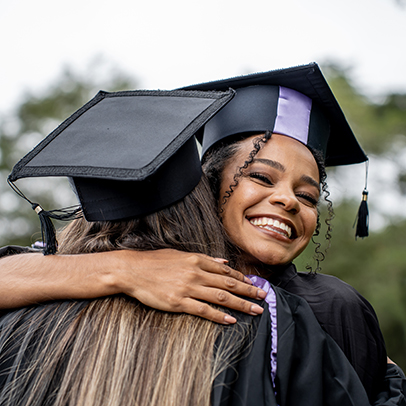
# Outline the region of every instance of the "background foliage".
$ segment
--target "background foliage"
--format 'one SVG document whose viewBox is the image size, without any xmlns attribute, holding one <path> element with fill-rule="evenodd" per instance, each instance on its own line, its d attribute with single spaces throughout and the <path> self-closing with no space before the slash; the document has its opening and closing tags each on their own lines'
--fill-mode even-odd
<svg viewBox="0 0 406 406">
<path fill-rule="evenodd" d="M 371 223 L 375 211 L 383 218 L 379 228 L 372 228 L 371 235 L 367 239 L 355 241 L 352 226 L 359 203 L 353 196 L 347 195 L 335 200 L 335 217 L 332 245 L 322 265 L 323 272 L 338 276 L 359 290 L 373 305 L 378 315 L 388 348 L 388 354 L 406 370 L 406 259 L 405 251 L 406 235 L 406 217 L 400 215 L 402 208 L 395 213 L 391 208 L 377 207 L 371 209 Z M 21 103 L 12 114 L 0 118 L 0 245 L 12 244 L 29 245 L 39 238 L 38 218 L 26 202 L 15 195 L 5 183 L 13 165 L 61 122 L 96 94 L 99 89 L 111 91 L 136 88 L 136 80 L 116 69 L 101 69 L 98 65 L 84 76 L 67 69 L 41 94 L 27 93 Z M 367 153 L 377 158 L 378 165 L 384 161 L 390 163 L 391 188 L 387 194 L 387 202 L 401 202 L 406 193 L 406 170 L 403 163 L 406 152 L 406 94 L 390 94 L 378 101 L 373 101 L 360 94 L 351 80 L 350 72 L 333 64 L 327 64 L 323 70 L 361 144 Z M 22 180 L 17 182 L 19 186 L 31 200 L 39 202 L 47 209 L 64 207 L 75 202 L 66 182 L 49 178 L 45 180 Z M 333 182 L 338 179 L 342 183 L 352 183 L 352 170 L 331 169 L 329 175 Z M 310 246 L 296 263 L 300 271 L 308 263 L 314 265 L 311 258 L 314 248 Z M 389 171 L 384 164 L 382 172 Z"/>
</svg>

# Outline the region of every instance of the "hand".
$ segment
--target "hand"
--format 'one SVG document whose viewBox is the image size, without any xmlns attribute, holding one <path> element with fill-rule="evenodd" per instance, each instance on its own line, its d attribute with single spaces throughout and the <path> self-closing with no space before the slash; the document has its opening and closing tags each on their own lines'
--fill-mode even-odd
<svg viewBox="0 0 406 406">
<path fill-rule="evenodd" d="M 227 266 L 225 259 L 216 259 L 202 254 L 188 253 L 169 249 L 142 252 L 125 250 L 113 252 L 121 258 L 118 285 L 119 291 L 137 299 L 144 304 L 156 309 L 173 312 L 181 312 L 202 317 L 223 324 L 231 324 L 236 322 L 235 318 L 221 311 L 214 308 L 203 301 L 241 311 L 253 315 L 257 315 L 263 313 L 263 308 L 253 303 L 235 296 L 239 295 L 257 299 L 265 298 L 266 292 L 252 285 L 251 281 L 241 273 Z"/>
<path fill-rule="evenodd" d="M 389 364 L 393 364 L 398 365 L 388 357 L 387 358 L 387 363 Z"/>
</svg>

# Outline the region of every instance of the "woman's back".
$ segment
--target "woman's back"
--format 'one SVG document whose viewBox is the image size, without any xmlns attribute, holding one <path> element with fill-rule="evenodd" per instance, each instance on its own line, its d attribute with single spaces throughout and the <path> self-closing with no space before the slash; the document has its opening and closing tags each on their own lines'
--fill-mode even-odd
<svg viewBox="0 0 406 406">
<path fill-rule="evenodd" d="M 1 321 L 2 373 L 0 382 L 2 388 L 0 404 L 15 405 L 125 405 L 209 405 L 212 383 L 218 366 L 213 360 L 213 347 L 219 332 L 218 326 L 208 321 L 187 315 L 160 312 L 149 308 L 127 297 L 116 296 L 92 301 L 59 302 L 20 310 L 3 317 Z"/>
</svg>

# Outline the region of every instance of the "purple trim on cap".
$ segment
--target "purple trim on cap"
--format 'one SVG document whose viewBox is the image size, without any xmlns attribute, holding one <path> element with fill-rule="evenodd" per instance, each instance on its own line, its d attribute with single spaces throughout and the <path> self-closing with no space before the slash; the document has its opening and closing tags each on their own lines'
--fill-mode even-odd
<svg viewBox="0 0 406 406">
<path fill-rule="evenodd" d="M 312 106 L 312 100 L 303 94 L 291 89 L 280 86 L 279 97 L 278 102 L 277 115 L 273 132 L 291 137 L 307 145 L 308 139 L 310 115 Z"/>
<path fill-rule="evenodd" d="M 271 352 L 270 356 L 271 372 L 271 377 L 274 388 L 275 386 L 275 380 L 277 368 L 277 302 L 276 295 L 270 283 L 264 279 L 258 276 L 252 275 L 248 275 L 249 279 L 253 282 L 253 285 L 262 289 L 267 292 L 267 296 L 264 300 L 268 303 L 269 311 L 271 322 Z"/>
</svg>

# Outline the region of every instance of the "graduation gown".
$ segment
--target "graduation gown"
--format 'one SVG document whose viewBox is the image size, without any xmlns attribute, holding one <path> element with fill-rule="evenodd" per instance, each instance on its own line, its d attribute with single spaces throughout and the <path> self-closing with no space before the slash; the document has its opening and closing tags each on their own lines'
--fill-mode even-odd
<svg viewBox="0 0 406 406">
<path fill-rule="evenodd" d="M 358 293 L 353 287 L 333 276 L 322 274 L 313 275 L 308 273 L 297 272 L 295 265 L 291 264 L 268 279 L 273 284 L 305 299 L 311 308 L 322 328 L 330 335 L 343 351 L 355 369 L 367 392 L 371 402 L 375 399 L 386 372 L 387 358 L 384 340 L 375 311 L 367 300 Z"/>
<path fill-rule="evenodd" d="M 238 312 L 233 312 L 239 323 L 233 326 L 228 327 L 224 334 L 240 336 L 239 325 L 250 325 L 251 329 L 244 342 L 236 351 L 234 362 L 218 376 L 214 384 L 212 395 L 212 406 L 310 406 L 335 405 L 339 406 L 388 405 L 405 405 L 406 380 L 401 369 L 394 365 L 389 365 L 384 387 L 375 402 L 370 402 L 363 386 L 357 374 L 340 348 L 334 341 L 320 326 L 307 302 L 297 296 L 271 285 L 257 277 L 253 284 L 261 287 L 269 293 L 263 302 L 255 301 L 264 307 L 264 313 L 254 318 Z M 274 299 L 268 299 L 273 293 Z"/>
</svg>

